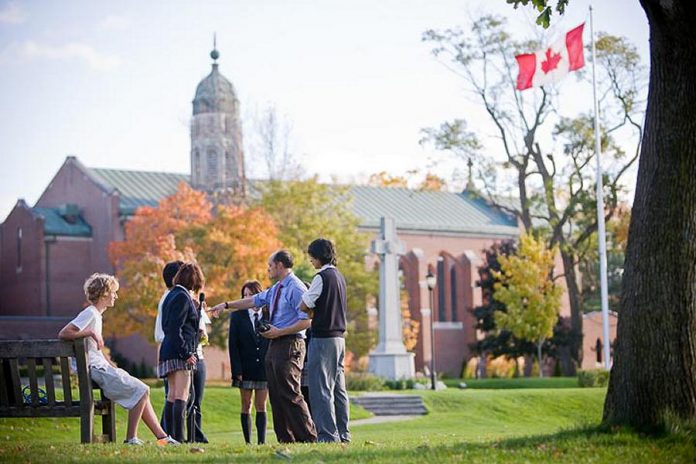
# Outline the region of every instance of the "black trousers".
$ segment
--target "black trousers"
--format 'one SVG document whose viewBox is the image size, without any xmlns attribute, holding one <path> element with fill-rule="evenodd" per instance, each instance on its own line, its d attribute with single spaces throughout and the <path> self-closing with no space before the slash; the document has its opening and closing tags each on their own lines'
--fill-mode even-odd
<svg viewBox="0 0 696 464">
<path fill-rule="evenodd" d="M 201 406 L 203 400 L 206 376 L 206 367 L 204 359 L 200 359 L 197 363 L 197 368 L 194 372 L 192 384 L 187 405 L 188 416 L 186 421 L 187 427 L 187 442 L 196 442 L 207 443 L 208 439 L 202 430 L 201 421 L 202 423 L 202 411 Z"/>
</svg>

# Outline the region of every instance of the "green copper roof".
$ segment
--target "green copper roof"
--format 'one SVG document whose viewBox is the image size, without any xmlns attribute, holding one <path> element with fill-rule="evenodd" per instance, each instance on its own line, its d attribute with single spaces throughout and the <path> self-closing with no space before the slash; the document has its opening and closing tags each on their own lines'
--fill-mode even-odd
<svg viewBox="0 0 696 464">
<path fill-rule="evenodd" d="M 72 236 L 91 237 L 92 233 L 91 227 L 79 215 L 74 217 L 74 221 L 70 222 L 60 214 L 61 212 L 60 208 L 33 207 L 32 210 L 33 214 L 44 218 L 44 235 Z"/>
<path fill-rule="evenodd" d="M 360 218 L 361 226 L 367 228 L 378 228 L 381 216 L 389 216 L 394 218 L 399 229 L 425 232 L 456 233 L 508 236 L 516 236 L 519 232 L 515 219 L 488 205 L 481 199 L 467 193 L 459 193 L 428 191 L 419 191 L 402 188 L 387 188 L 363 186 L 350 186 L 354 213 Z M 125 215 L 133 215 L 137 207 L 145 205 L 154 206 L 164 197 L 174 193 L 179 182 L 189 182 L 190 176 L 183 174 L 103 169 L 92 169 L 88 170 L 108 188 L 118 189 L 121 195 L 120 214 Z"/>
<path fill-rule="evenodd" d="M 389 216 L 395 219 L 398 228 L 404 230 L 514 236 L 519 233 L 516 222 L 513 218 L 488 205 L 484 201 L 466 193 L 458 193 L 435 191 L 420 191 L 403 188 L 392 188 L 361 186 L 351 186 L 353 197 L 353 208 L 356 215 L 361 218 L 361 226 L 379 228 L 381 216 Z"/>
<path fill-rule="evenodd" d="M 106 187 L 116 189 L 120 192 L 120 214 L 125 215 L 132 215 L 139 206 L 156 206 L 160 199 L 175 193 L 177 187 L 180 182 L 190 183 L 190 176 L 186 174 L 141 171 L 89 168 L 90 172 Z"/>
</svg>

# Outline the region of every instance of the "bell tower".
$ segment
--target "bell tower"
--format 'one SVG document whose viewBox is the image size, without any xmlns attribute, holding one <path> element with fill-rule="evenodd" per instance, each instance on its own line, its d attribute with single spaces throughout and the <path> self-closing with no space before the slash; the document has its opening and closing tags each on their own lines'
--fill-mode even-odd
<svg viewBox="0 0 696 464">
<path fill-rule="evenodd" d="M 191 122 L 191 182 L 193 187 L 210 193 L 224 191 L 243 196 L 245 184 L 241 121 L 239 113 L 239 101 L 232 83 L 219 72 L 217 60 L 220 56 L 214 38 L 214 47 L 210 54 L 213 61 L 211 73 L 198 84 L 193 102 L 193 116 Z"/>
</svg>

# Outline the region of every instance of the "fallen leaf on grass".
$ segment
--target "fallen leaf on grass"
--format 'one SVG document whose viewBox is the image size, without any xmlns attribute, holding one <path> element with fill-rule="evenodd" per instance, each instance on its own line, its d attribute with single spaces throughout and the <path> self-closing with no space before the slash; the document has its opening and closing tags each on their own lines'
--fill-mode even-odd
<svg viewBox="0 0 696 464">
<path fill-rule="evenodd" d="M 203 453 L 206 451 L 202 448 L 198 447 L 193 447 L 188 451 L 191 453 Z"/>
</svg>

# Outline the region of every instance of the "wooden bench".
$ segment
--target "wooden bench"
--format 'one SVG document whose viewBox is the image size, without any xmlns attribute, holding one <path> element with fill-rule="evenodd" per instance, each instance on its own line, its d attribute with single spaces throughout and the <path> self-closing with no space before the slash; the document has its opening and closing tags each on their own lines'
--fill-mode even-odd
<svg viewBox="0 0 696 464">
<path fill-rule="evenodd" d="M 0 417 L 81 417 L 81 442 L 115 441 L 115 409 L 112 401 L 104 397 L 103 393 L 90 377 L 87 351 L 85 347 L 85 338 L 72 341 L 50 340 L 0 340 Z M 79 398 L 74 398 L 71 390 L 69 360 L 72 356 L 76 361 Z M 57 401 L 54 377 L 54 365 L 58 368 L 61 378 L 63 401 Z M 102 437 L 94 437 L 94 414 L 102 415 Z M 45 385 L 45 398 L 40 397 L 37 366 L 42 366 Z M 25 369 L 29 389 L 28 402 L 25 398 L 20 372 Z M 100 399 L 95 401 L 93 392 L 95 388 L 100 390 Z"/>
</svg>

